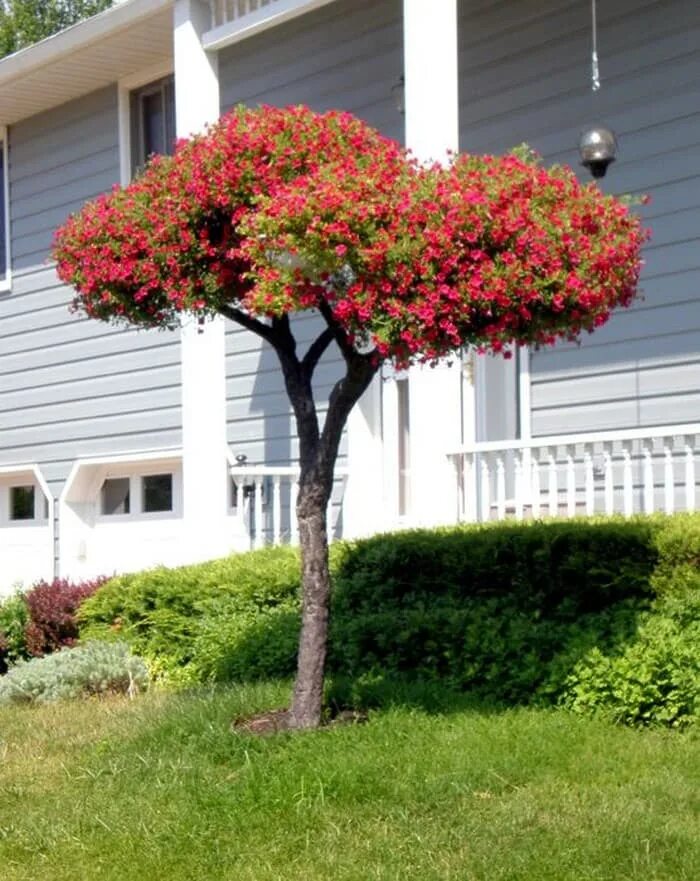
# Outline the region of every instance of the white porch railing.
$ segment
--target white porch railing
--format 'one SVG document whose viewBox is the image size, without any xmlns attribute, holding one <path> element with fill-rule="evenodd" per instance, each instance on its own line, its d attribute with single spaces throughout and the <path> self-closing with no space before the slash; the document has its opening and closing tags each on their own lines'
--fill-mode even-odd
<svg viewBox="0 0 700 881">
<path fill-rule="evenodd" d="M 231 466 L 230 471 L 234 481 L 233 502 L 235 514 L 239 519 L 242 532 L 248 535 L 251 548 L 260 548 L 268 545 L 289 544 L 298 545 L 298 527 L 296 509 L 298 490 L 299 469 L 295 466 L 257 466 L 248 464 Z M 338 517 L 333 516 L 335 508 L 342 504 L 342 494 L 333 493 L 328 506 L 328 523 L 329 541 L 334 535 Z M 348 473 L 345 469 L 336 469 L 334 480 L 343 482 Z"/>
<path fill-rule="evenodd" d="M 511 517 L 518 519 L 618 513 L 628 516 L 639 513 L 690 511 L 700 507 L 700 422 L 644 429 L 541 437 L 527 441 L 482 442 L 465 447 L 449 455 L 456 468 L 458 487 L 458 519 L 469 522 L 481 522 Z"/>
<path fill-rule="evenodd" d="M 333 1 L 334 0 L 209 0 L 211 16 L 211 26 L 209 31 L 203 35 L 203 43 L 206 50 L 213 51 L 252 35 Z"/>
</svg>

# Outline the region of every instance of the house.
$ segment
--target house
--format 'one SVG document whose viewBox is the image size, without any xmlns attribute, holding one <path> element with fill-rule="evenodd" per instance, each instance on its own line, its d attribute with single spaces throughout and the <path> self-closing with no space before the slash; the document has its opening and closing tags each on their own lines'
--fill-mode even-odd
<svg viewBox="0 0 700 881">
<path fill-rule="evenodd" d="M 53 230 L 84 201 L 130 178 L 149 153 L 168 150 L 174 136 L 190 135 L 238 102 L 347 109 L 408 146 L 421 158 L 440 158 L 448 148 L 497 153 L 526 141 L 550 161 L 578 162 L 576 147 L 582 127 L 601 120 L 619 134 L 620 156 L 601 185 L 619 193 L 648 193 L 652 204 L 642 209 L 653 231 L 643 281 L 644 298 L 580 345 L 564 344 L 504 361 L 468 353 L 435 369 L 384 370 L 353 413 L 346 434 L 331 511 L 332 535 L 355 535 L 406 525 L 513 516 L 691 508 L 698 504 L 700 400 L 700 5 L 681 0 L 610 0 L 598 9 L 598 39 L 604 87 L 594 95 L 590 88 L 591 8 L 586 0 L 126 0 L 111 9 L 0 62 L 0 590 L 58 573 L 72 578 L 207 558 L 267 541 L 294 540 L 295 441 L 290 412 L 273 356 L 252 336 L 218 319 L 203 326 L 187 320 L 176 333 L 117 329 L 68 313 L 71 292 L 59 283 L 48 257 Z M 338 362 L 329 355 L 318 376 L 316 394 L 321 402 L 333 384 Z M 302 338 L 315 318 L 297 321 Z"/>
</svg>

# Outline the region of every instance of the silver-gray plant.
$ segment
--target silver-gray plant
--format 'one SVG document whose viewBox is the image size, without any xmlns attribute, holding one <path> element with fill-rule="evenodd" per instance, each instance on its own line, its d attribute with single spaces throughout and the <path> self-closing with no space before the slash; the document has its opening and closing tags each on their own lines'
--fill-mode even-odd
<svg viewBox="0 0 700 881">
<path fill-rule="evenodd" d="M 19 663 L 0 679 L 0 703 L 20 703 L 43 702 L 109 693 L 134 694 L 145 689 L 148 684 L 148 671 L 143 661 L 130 653 L 129 647 L 125 643 L 92 641 L 78 646 L 64 649 L 51 655 Z"/>
</svg>

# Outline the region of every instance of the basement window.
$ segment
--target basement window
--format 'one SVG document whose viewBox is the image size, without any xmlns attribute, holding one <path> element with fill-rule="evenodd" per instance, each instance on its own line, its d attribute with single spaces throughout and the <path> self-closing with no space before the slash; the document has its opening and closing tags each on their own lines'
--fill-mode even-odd
<svg viewBox="0 0 700 881">
<path fill-rule="evenodd" d="M 143 511 L 147 513 L 156 512 L 173 511 L 173 485 L 172 474 L 168 473 L 164 474 L 148 475 L 143 477 L 142 487 L 143 491 Z"/>
<path fill-rule="evenodd" d="M 35 519 L 35 500 L 36 494 L 34 485 L 25 485 L 21 486 L 11 486 L 9 492 L 10 509 L 8 518 L 12 521 L 26 521 Z"/>
<path fill-rule="evenodd" d="M 103 515 L 130 514 L 130 480 L 127 476 L 118 478 L 107 478 L 102 485 L 101 492 L 101 512 Z"/>
</svg>

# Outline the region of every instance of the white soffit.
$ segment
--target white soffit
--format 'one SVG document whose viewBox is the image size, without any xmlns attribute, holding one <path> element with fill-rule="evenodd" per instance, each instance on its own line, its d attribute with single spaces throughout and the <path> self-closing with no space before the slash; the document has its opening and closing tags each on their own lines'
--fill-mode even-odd
<svg viewBox="0 0 700 881">
<path fill-rule="evenodd" d="M 125 0 L 110 9 L 0 61 L 0 125 L 8 125 L 113 83 L 144 68 L 172 63 L 173 52 L 172 23 L 172 8 L 174 0 Z"/>
</svg>

